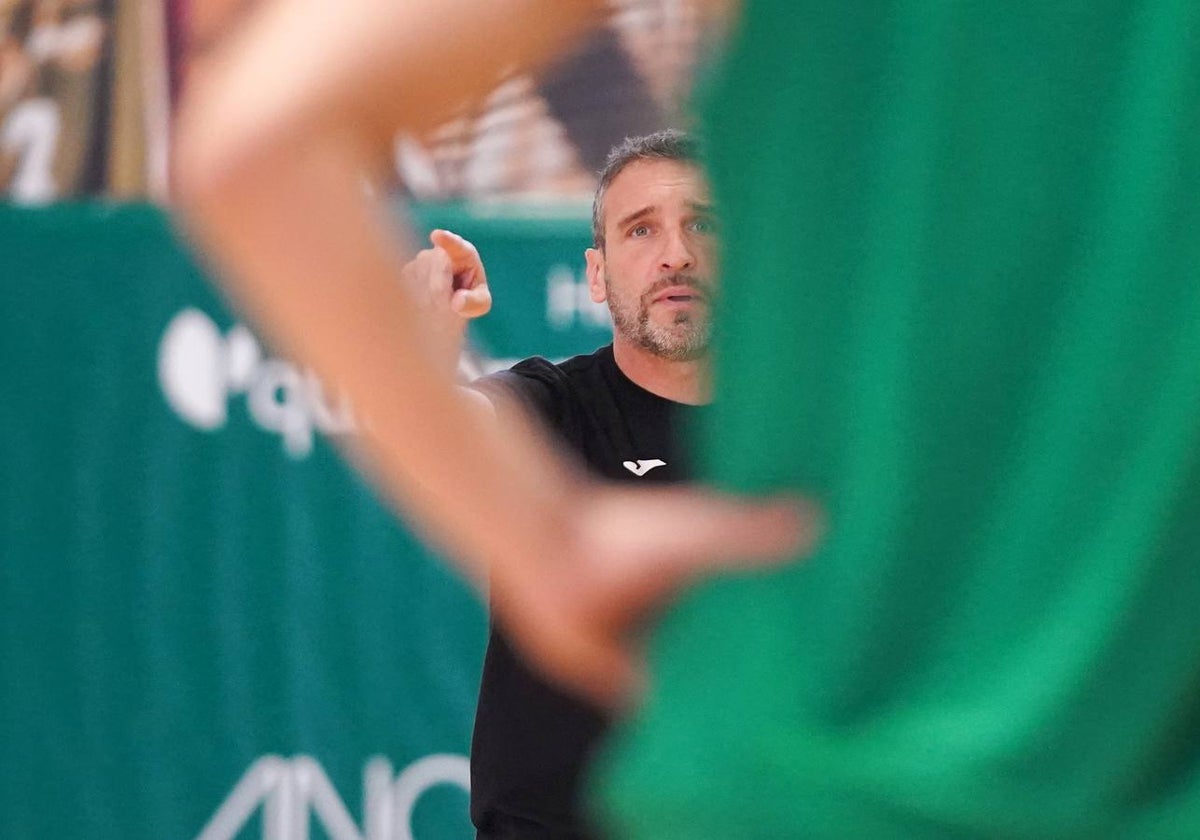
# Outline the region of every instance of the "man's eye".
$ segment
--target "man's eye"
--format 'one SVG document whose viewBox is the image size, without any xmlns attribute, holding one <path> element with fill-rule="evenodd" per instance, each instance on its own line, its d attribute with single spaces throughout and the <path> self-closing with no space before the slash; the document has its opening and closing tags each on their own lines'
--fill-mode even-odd
<svg viewBox="0 0 1200 840">
<path fill-rule="evenodd" d="M 710 219 L 697 219 L 692 222 L 690 226 L 692 230 L 701 233 L 712 233 L 715 229 L 715 223 Z"/>
<path fill-rule="evenodd" d="M 643 237 L 649 234 L 650 230 L 649 226 L 642 224 L 644 225 L 638 225 L 630 230 L 630 236 L 637 237 Z"/>
</svg>

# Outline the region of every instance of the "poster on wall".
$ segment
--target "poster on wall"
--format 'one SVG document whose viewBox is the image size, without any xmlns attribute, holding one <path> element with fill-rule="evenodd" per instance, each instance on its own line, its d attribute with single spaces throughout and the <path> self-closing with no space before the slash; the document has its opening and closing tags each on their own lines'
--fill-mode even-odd
<svg viewBox="0 0 1200 840">
<path fill-rule="evenodd" d="M 129 0 L 0 0 L 0 199 L 29 206 L 95 196 L 138 198 L 162 194 L 165 184 L 165 111 L 159 101 L 160 78 L 165 81 L 163 40 L 155 25 L 162 16 L 159 4 Z"/>
<path fill-rule="evenodd" d="M 105 80 L 113 20 L 109 4 L 95 0 L 5 0 L 3 11 L 3 38 L 0 47 L 0 183 L 9 199 L 24 203 L 43 203 L 67 196 L 95 191 L 103 182 L 101 138 L 107 121 L 106 97 L 99 94 Z"/>
<path fill-rule="evenodd" d="M 171 112 L 179 102 L 193 56 L 217 45 L 256 4 L 255 0 L 154 0 L 0 0 L 0 200 L 29 205 L 97 196 L 164 199 L 166 193 Z M 624 137 L 668 127 L 687 127 L 686 105 L 704 37 L 695 0 L 613 0 L 610 20 L 589 41 L 538 76 L 514 75 L 476 105 L 425 137 L 400 136 L 395 145 L 392 189 L 417 201 L 566 200 L 586 203 L 608 150 Z"/>
<path fill-rule="evenodd" d="M 611 147 L 626 137 L 669 127 L 686 127 L 686 104 L 704 36 L 696 0 L 614 0 L 609 21 L 585 43 L 536 78 L 525 74 L 511 77 L 468 111 L 424 137 L 400 136 L 395 145 L 394 188 L 405 197 L 428 202 L 539 199 L 590 201 L 595 176 Z M 253 0 L 214 0 L 199 5 L 192 0 L 166 0 L 166 38 L 170 53 L 171 90 L 176 104 L 189 68 L 189 55 L 201 56 L 220 42 L 255 5 Z"/>
<path fill-rule="evenodd" d="M 572 199 L 587 203 L 609 150 L 624 138 L 669 127 L 686 128 L 690 121 L 685 114 L 695 69 L 704 39 L 696 0 L 614 0 L 609 22 L 573 53 L 559 60 L 537 78 L 523 75 L 510 78 L 473 109 L 424 138 L 400 137 L 396 145 L 396 171 L 401 192 L 421 200 Z"/>
</svg>

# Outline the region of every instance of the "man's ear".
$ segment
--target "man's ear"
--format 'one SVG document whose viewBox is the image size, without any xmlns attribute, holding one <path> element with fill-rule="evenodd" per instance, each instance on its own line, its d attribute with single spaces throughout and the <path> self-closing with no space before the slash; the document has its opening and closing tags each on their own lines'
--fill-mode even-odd
<svg viewBox="0 0 1200 840">
<path fill-rule="evenodd" d="M 605 260 L 603 251 L 596 248 L 589 248 L 585 250 L 586 272 L 590 296 L 593 302 L 601 303 L 607 300 L 607 288 L 605 280 Z"/>
</svg>

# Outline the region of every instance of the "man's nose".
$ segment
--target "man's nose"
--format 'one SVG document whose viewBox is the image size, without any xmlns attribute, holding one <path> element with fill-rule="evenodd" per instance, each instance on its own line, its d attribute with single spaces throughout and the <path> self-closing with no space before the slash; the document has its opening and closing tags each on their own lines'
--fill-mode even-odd
<svg viewBox="0 0 1200 840">
<path fill-rule="evenodd" d="M 666 238 L 661 256 L 661 267 L 668 271 L 679 271 L 694 268 L 696 259 L 694 249 L 682 231 L 677 231 Z"/>
</svg>

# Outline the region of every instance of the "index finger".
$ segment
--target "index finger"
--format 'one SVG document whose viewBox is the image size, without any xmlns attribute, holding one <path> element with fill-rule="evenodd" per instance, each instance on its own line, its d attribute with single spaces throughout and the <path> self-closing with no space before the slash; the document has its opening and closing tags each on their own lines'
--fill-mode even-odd
<svg viewBox="0 0 1200 840">
<path fill-rule="evenodd" d="M 452 265 L 465 268 L 470 267 L 482 268 L 481 258 L 475 245 L 460 235 L 446 229 L 436 229 L 430 232 L 429 239 L 433 245 L 444 250 L 451 259 Z"/>
</svg>

